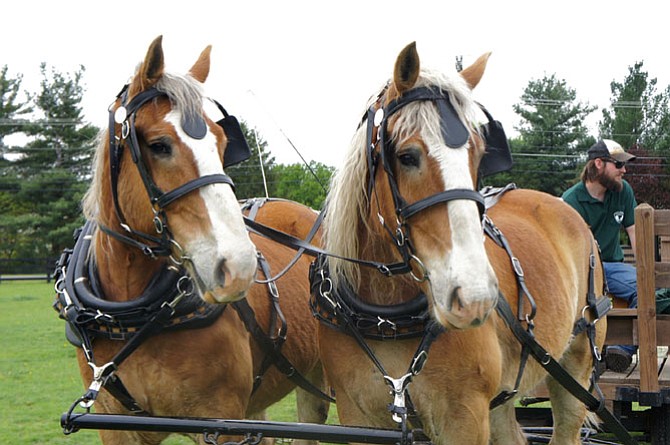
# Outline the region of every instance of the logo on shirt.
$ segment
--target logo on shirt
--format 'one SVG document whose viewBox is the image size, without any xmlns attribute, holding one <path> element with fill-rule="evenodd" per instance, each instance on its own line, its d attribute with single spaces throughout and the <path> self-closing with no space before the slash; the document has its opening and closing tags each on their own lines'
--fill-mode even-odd
<svg viewBox="0 0 670 445">
<path fill-rule="evenodd" d="M 621 224 L 624 218 L 624 212 L 622 211 L 615 211 L 613 215 L 615 220 L 617 224 Z"/>
</svg>

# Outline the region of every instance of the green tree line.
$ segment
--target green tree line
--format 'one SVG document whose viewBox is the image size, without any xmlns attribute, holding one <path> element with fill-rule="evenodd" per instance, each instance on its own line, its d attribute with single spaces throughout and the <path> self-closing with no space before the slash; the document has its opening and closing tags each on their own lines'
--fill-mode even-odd
<svg viewBox="0 0 670 445">
<path fill-rule="evenodd" d="M 638 202 L 646 202 L 657 208 L 670 208 L 670 172 L 667 160 L 670 153 L 670 113 L 668 107 L 670 95 L 670 85 L 660 90 L 656 78 L 652 78 L 644 69 L 643 62 L 637 62 L 628 67 L 628 74 L 621 80 L 614 79 L 610 84 L 610 105 L 601 110 L 601 118 L 597 124 L 597 134 L 590 133 L 585 121 L 598 109 L 587 102 L 579 100 L 577 92 L 555 74 L 530 80 L 513 109 L 520 119 L 520 123 L 513 127 L 519 135 L 509 140 L 514 162 L 511 170 L 483 179 L 485 185 L 498 185 L 513 182 L 520 187 L 536 189 L 558 196 L 577 181 L 586 160 L 586 151 L 599 138 L 615 139 L 628 151 L 638 156 L 636 161 L 627 164 L 625 179 L 633 186 Z"/>
<path fill-rule="evenodd" d="M 90 179 L 91 158 L 99 129 L 85 122 L 81 106 L 85 91 L 83 65 L 75 73 L 63 73 L 42 64 L 39 92 L 22 91 L 22 74 L 11 76 L 6 65 L 0 71 L 0 241 L 0 274 L 13 271 L 6 261 L 19 258 L 56 258 L 65 247 L 71 247 L 73 231 L 82 224 L 80 201 Z M 626 178 L 632 185 L 639 202 L 647 202 L 658 208 L 670 208 L 670 174 L 667 161 L 670 150 L 670 115 L 668 109 L 670 86 L 660 90 L 656 80 L 645 71 L 642 61 L 630 66 L 624 79 L 612 79 L 610 105 L 602 111 L 579 98 L 577 92 L 556 74 L 530 80 L 513 109 L 520 119 L 513 125 L 504 121 L 504 127 L 514 129 L 517 135 L 509 140 L 514 162 L 512 169 L 483 179 L 483 185 L 502 185 L 513 181 L 520 187 L 542 190 L 557 196 L 577 181 L 585 159 L 586 150 L 599 138 L 614 138 L 625 148 L 638 155 L 638 161 L 628 164 Z M 241 126 L 254 155 L 248 161 L 226 170 L 236 183 L 238 198 L 268 196 L 292 199 L 318 209 L 322 206 L 333 167 L 316 162 L 285 165 L 276 162 L 261 135 L 245 121 Z M 591 133 L 585 121 L 598 111 L 602 114 L 595 134 Z M 22 143 L 10 142 L 18 134 Z"/>
</svg>

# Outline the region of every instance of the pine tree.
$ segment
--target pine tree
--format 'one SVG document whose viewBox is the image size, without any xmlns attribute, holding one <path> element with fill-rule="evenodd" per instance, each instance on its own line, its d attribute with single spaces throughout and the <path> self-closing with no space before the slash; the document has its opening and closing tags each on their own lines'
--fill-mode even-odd
<svg viewBox="0 0 670 445">
<path fill-rule="evenodd" d="M 670 126 L 670 113 L 669 108 L 670 86 L 660 93 L 657 92 L 657 78 L 649 78 L 649 73 L 643 70 L 643 62 L 640 61 L 629 67 L 629 72 L 622 82 L 612 81 L 610 85 L 612 95 L 610 101 L 610 109 L 603 109 L 603 118 L 600 124 L 600 130 L 603 137 L 614 139 L 625 148 L 630 148 L 638 146 L 650 151 L 661 151 L 670 149 L 670 136 L 667 131 Z"/>
<path fill-rule="evenodd" d="M 603 110 L 603 118 L 600 124 L 600 130 L 603 137 L 614 139 L 632 153 L 638 155 L 638 160 L 628 163 L 626 177 L 633 188 L 638 202 L 646 202 L 657 208 L 670 208 L 670 166 L 661 160 L 667 158 L 670 148 L 670 111 L 668 107 L 670 98 L 670 85 L 659 93 L 657 89 L 657 78 L 649 78 L 649 74 L 643 70 L 643 61 L 628 67 L 629 71 L 622 82 L 612 81 L 610 85 L 611 91 L 610 108 Z"/>
<path fill-rule="evenodd" d="M 84 123 L 81 103 L 84 92 L 82 77 L 85 70 L 82 65 L 73 77 L 53 69 L 48 73 L 44 62 L 40 67 L 42 76 L 41 89 L 34 99 L 36 111 L 40 114 L 29 124 L 25 125 L 24 132 L 31 137 L 29 142 L 21 147 L 14 147 L 10 151 L 21 157 L 14 163 L 14 169 L 20 177 L 29 177 L 48 169 L 64 169 L 73 174 L 76 179 L 85 179 L 89 176 L 93 143 L 99 130 L 94 126 Z"/>
<path fill-rule="evenodd" d="M 28 115 L 32 112 L 31 97 L 29 93 L 20 91 L 23 77 L 20 73 L 15 77 L 8 77 L 8 68 L 5 64 L 0 71 L 0 209 L 0 258 L 11 258 L 21 255 L 22 246 L 29 245 L 31 239 L 25 228 L 29 225 L 29 219 L 26 215 L 24 205 L 16 200 L 16 195 L 20 189 L 20 183 L 12 169 L 11 157 L 6 157 L 10 152 L 10 148 L 6 143 L 6 137 L 22 133 L 26 124 Z"/>
<path fill-rule="evenodd" d="M 8 68 L 5 64 L 0 70 L 0 160 L 4 162 L 8 162 L 3 158 L 7 151 L 4 139 L 7 136 L 22 132 L 25 121 L 23 117 L 32 112 L 32 108 L 30 104 L 30 95 L 24 91 L 25 99 L 20 99 L 21 87 L 23 76 L 20 74 L 13 78 L 8 77 Z"/>
<path fill-rule="evenodd" d="M 18 180 L 19 188 L 15 197 L 23 218 L 29 215 L 29 223 L 21 229 L 32 238 L 32 244 L 24 247 L 25 255 L 47 257 L 57 257 L 63 248 L 72 245 L 72 233 L 82 222 L 80 203 L 90 172 L 92 149 L 98 129 L 83 122 L 81 103 L 84 91 L 82 83 L 83 66 L 72 76 L 51 69 L 49 73 L 44 62 L 41 66 L 42 79 L 40 92 L 33 97 L 36 117 L 23 127 L 23 131 L 30 139 L 24 146 L 7 148 L 16 157 L 6 169 Z"/>
<path fill-rule="evenodd" d="M 514 128 L 519 132 L 519 136 L 512 145 L 514 151 L 534 154 L 532 158 L 519 159 L 517 155 L 511 175 L 519 186 L 543 191 L 558 196 L 570 186 L 577 174 L 579 159 L 574 155 L 583 153 L 593 140 L 588 134 L 588 130 L 584 124 L 585 118 L 597 108 L 577 101 L 577 92 L 567 85 L 566 81 L 553 75 L 537 80 L 530 80 L 521 97 L 521 102 L 514 105 L 513 109 L 522 119 L 521 124 Z"/>
</svg>

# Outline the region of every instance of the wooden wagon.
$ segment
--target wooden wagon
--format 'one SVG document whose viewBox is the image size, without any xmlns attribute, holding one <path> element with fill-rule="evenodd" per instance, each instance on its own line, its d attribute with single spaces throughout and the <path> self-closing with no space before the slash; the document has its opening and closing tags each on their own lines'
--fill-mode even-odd
<svg viewBox="0 0 670 445">
<path fill-rule="evenodd" d="M 625 374 L 606 371 L 600 376 L 599 385 L 609 408 L 629 431 L 644 432 L 653 445 L 670 444 L 670 365 L 666 366 L 670 341 L 670 315 L 656 313 L 656 288 L 670 288 L 670 210 L 656 210 L 647 204 L 640 204 L 635 211 L 636 252 L 632 251 L 631 247 L 624 248 L 625 261 L 636 264 L 638 288 L 638 309 L 629 309 L 620 301 L 613 299 L 614 307 L 608 312 L 606 345 L 636 344 L 640 348 L 636 358 Z M 517 408 L 519 420 L 526 425 L 546 425 L 551 422 L 550 413 L 544 408 Z M 542 387 L 534 395 L 541 401 L 547 393 Z"/>
</svg>

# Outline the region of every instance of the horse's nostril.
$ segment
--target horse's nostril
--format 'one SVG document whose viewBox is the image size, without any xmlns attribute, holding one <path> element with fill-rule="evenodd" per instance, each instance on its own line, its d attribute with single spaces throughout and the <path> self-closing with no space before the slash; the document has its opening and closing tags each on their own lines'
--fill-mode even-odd
<svg viewBox="0 0 670 445">
<path fill-rule="evenodd" d="M 227 272 L 228 272 L 226 264 L 226 258 L 222 258 L 219 262 L 216 268 L 215 267 L 214 276 L 216 281 L 220 286 L 224 286 L 225 285 L 226 277 Z"/>
<path fill-rule="evenodd" d="M 447 308 L 451 312 L 454 308 L 454 304 L 456 304 L 456 310 L 459 311 L 463 308 L 463 306 L 460 295 L 461 295 L 462 289 L 460 286 L 454 288 L 449 296 Z"/>
</svg>

